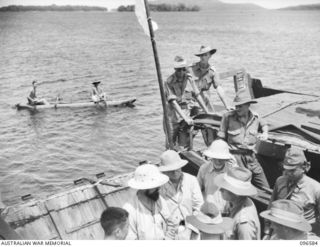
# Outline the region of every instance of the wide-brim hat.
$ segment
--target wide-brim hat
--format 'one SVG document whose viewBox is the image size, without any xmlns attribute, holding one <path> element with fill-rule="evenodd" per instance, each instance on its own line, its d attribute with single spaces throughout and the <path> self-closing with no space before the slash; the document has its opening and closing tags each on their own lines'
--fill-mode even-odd
<svg viewBox="0 0 320 247">
<path fill-rule="evenodd" d="M 210 218 L 209 216 L 202 214 L 204 213 L 199 213 L 198 215 L 194 216 L 194 215 L 186 217 L 186 222 L 199 230 L 199 231 L 210 234 L 222 234 L 232 229 L 234 223 L 232 218 L 225 217 L 221 217 L 221 222 L 219 223 L 213 223 Z"/>
<path fill-rule="evenodd" d="M 257 103 L 257 101 L 252 99 L 250 94 L 247 89 L 242 89 L 237 92 L 233 102 L 235 106 L 237 106 L 250 103 L 251 104 L 253 103 Z"/>
<path fill-rule="evenodd" d="M 180 158 L 179 154 L 175 151 L 173 150 L 168 150 L 164 152 L 163 153 L 160 157 L 160 161 L 159 170 L 162 172 L 172 171 L 177 170 L 187 165 L 188 161 Z"/>
<path fill-rule="evenodd" d="M 96 81 L 92 82 L 92 84 L 97 85 L 101 83 L 101 81 Z"/>
<path fill-rule="evenodd" d="M 212 56 L 215 52 L 216 54 L 217 49 L 213 49 L 209 46 L 206 46 L 202 45 L 197 53 L 195 53 L 195 56 L 200 56 L 206 53 L 210 53 Z"/>
<path fill-rule="evenodd" d="M 222 217 L 220 212 L 214 203 L 206 201 L 205 201 L 203 205 L 201 207 L 200 212 L 196 215 L 194 215 L 186 217 L 186 222 L 196 228 L 202 232 L 209 234 L 222 234 L 232 229 L 234 221 L 230 218 L 225 217 L 225 218 Z"/>
<path fill-rule="evenodd" d="M 128 186 L 134 189 L 141 190 L 151 189 L 159 187 L 163 185 L 169 181 L 169 177 L 161 173 L 158 168 L 154 165 L 149 164 L 145 164 L 138 167 L 137 168 L 134 174 L 134 177 L 129 180 L 128 182 Z"/>
<path fill-rule="evenodd" d="M 174 60 L 174 64 L 173 65 L 174 69 L 185 68 L 187 67 L 187 62 L 184 58 L 180 56 L 176 56 Z"/>
<path fill-rule="evenodd" d="M 229 151 L 229 147 L 227 143 L 224 141 L 220 139 L 213 141 L 209 148 L 207 149 L 203 152 L 203 155 L 209 157 L 207 158 L 222 159 L 231 159 L 232 157 L 232 156 Z"/>
<path fill-rule="evenodd" d="M 297 205 L 297 203 L 291 200 L 279 200 L 272 202 L 271 207 L 269 210 L 264 211 L 260 213 L 260 216 L 264 218 L 279 224 L 298 230 L 305 232 L 310 232 L 312 228 L 310 224 L 303 216 L 303 210 L 301 206 Z"/>
<path fill-rule="evenodd" d="M 283 163 L 283 168 L 287 170 L 291 170 L 297 168 L 295 167 L 300 166 L 306 163 L 307 161 L 304 153 L 302 149 L 297 147 L 296 147 L 293 146 L 289 148 L 286 153 L 285 156 Z"/>
<path fill-rule="evenodd" d="M 240 167 L 232 167 L 234 168 L 229 168 L 226 173 L 221 174 L 217 176 L 215 180 L 215 184 L 219 187 L 227 190 L 237 195 L 242 196 L 252 196 L 257 194 L 257 189 L 252 185 L 251 181 L 252 175 L 250 171 L 248 169 Z"/>
</svg>

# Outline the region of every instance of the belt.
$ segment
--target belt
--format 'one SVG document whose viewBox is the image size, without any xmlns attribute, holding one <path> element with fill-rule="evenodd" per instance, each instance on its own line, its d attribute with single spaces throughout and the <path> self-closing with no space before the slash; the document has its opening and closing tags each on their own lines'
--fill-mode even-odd
<svg viewBox="0 0 320 247">
<path fill-rule="evenodd" d="M 254 153 L 253 150 L 247 149 L 237 149 L 235 150 L 230 150 L 230 153 L 233 154 L 248 155 L 250 155 Z"/>
</svg>

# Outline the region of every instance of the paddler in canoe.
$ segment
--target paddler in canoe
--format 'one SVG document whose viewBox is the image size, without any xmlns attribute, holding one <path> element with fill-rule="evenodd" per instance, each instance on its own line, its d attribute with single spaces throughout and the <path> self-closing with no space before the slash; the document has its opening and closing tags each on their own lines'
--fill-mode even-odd
<svg viewBox="0 0 320 247">
<path fill-rule="evenodd" d="M 165 84 L 165 93 L 167 98 L 168 106 L 168 112 L 169 120 L 170 132 L 166 131 L 167 135 L 166 134 L 167 138 L 171 138 L 173 145 L 178 149 L 183 148 L 187 148 L 190 142 L 189 139 L 189 126 L 193 125 L 193 121 L 191 117 L 191 110 L 197 107 L 197 101 L 206 114 L 208 110 L 205 104 L 200 95 L 200 93 L 191 75 L 187 70 L 187 63 L 185 59 L 180 56 L 176 56 L 174 60 L 174 68 L 175 72 L 166 80 Z M 168 148 L 168 139 L 166 145 Z"/>
<path fill-rule="evenodd" d="M 37 98 L 36 93 L 36 89 L 38 85 L 37 81 L 34 80 L 32 83 L 33 88 L 28 97 L 27 96 L 28 102 L 28 104 L 32 106 L 40 105 L 44 105 L 49 104 L 46 100 L 47 99 L 41 98 L 42 99 Z"/>
<path fill-rule="evenodd" d="M 101 102 L 105 104 L 107 99 L 106 94 L 104 91 L 99 85 L 101 82 L 102 81 L 96 81 L 91 84 L 93 84 L 91 97 L 93 102 L 96 104 L 100 103 Z"/>
</svg>

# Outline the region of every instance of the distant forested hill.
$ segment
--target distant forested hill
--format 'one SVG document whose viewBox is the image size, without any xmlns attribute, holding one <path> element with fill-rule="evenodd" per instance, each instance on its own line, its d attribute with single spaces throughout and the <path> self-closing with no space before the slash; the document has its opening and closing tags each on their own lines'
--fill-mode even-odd
<svg viewBox="0 0 320 247">
<path fill-rule="evenodd" d="M 182 3 L 174 4 L 167 4 L 164 3 L 160 4 L 149 4 L 149 7 L 150 11 L 168 12 L 169 11 L 199 11 L 200 9 L 200 7 L 196 5 L 194 5 L 186 6 L 186 5 Z M 134 5 L 128 5 L 126 6 L 120 5 L 117 10 L 120 12 L 134 11 L 135 7 Z"/>
<path fill-rule="evenodd" d="M 200 7 L 201 11 L 208 12 L 230 12 L 234 11 L 237 12 L 258 11 L 262 11 L 266 9 L 254 4 L 244 3 L 225 3 L 218 0 L 155 0 L 151 2 L 154 4 L 172 4 L 176 5 L 177 4 L 182 3 L 188 6 L 196 5 Z"/>
<path fill-rule="evenodd" d="M 249 12 L 264 11 L 265 9 L 257 5 L 248 3 L 234 4 L 225 3 L 218 0 L 154 0 L 153 2 L 149 1 L 149 6 L 157 6 L 156 9 L 151 9 L 154 11 L 195 11 L 216 12 L 220 13 L 225 12 Z M 129 6 L 120 6 L 120 10 L 118 7 L 118 11 L 133 11 L 135 6 L 131 5 Z M 177 7 L 182 5 L 187 8 L 179 10 L 173 8 L 167 8 L 167 6 L 173 6 Z M 166 6 L 164 8 L 160 6 Z M 193 10 L 193 6 L 195 7 Z"/>
<path fill-rule="evenodd" d="M 320 10 L 320 4 L 313 4 L 309 5 L 302 5 L 290 7 L 282 8 L 278 10 Z"/>
<path fill-rule="evenodd" d="M 9 5 L 11 6 L 2 7 L 1 6 L 0 11 L 4 12 L 7 11 L 16 11 L 14 12 L 23 11 L 106 11 L 109 9 L 102 7 L 82 6 L 72 6 L 68 5 L 64 6 L 51 5 L 47 6 L 31 6 L 13 5 Z"/>
</svg>

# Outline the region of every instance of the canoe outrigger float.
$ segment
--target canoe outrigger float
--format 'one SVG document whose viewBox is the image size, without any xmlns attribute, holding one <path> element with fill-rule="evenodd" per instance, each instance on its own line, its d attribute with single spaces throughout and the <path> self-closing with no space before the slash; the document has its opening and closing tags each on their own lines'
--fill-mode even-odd
<svg viewBox="0 0 320 247">
<path fill-rule="evenodd" d="M 112 101 L 108 101 L 99 103 L 89 102 L 69 103 L 53 103 L 42 105 L 35 105 L 35 106 L 27 104 L 16 104 L 15 106 L 17 110 L 28 110 L 32 111 L 36 110 L 49 109 L 70 108 L 78 108 L 97 107 L 101 108 L 116 107 L 133 107 L 136 100 L 136 98 L 130 98 L 128 99 L 118 100 Z"/>
<path fill-rule="evenodd" d="M 0 231 L 0 235 L 5 236 L 9 239 L 18 236 L 23 239 L 37 239 L 58 240 L 87 239 L 85 240 L 103 239 L 103 231 L 99 223 L 101 213 L 109 206 L 115 206 L 122 207 L 128 198 L 135 195 L 135 191 L 127 187 L 127 181 L 132 177 L 133 173 L 129 173 L 111 178 L 101 178 L 101 174 L 97 175 L 98 180 L 83 178 L 76 180 L 72 186 L 59 193 L 43 199 L 31 199 L 27 197 L 21 204 L 9 206 L 2 211 L 1 217 L 17 234 L 5 235 Z M 320 119 L 316 107 L 319 107 L 320 97 L 316 96 L 278 90 L 263 87 L 260 80 L 253 79 L 243 70 L 237 70 L 220 74 L 220 78 L 234 77 L 235 88 L 247 87 L 258 102 L 256 110 L 270 123 L 270 140 L 259 143 L 257 147 L 257 155 L 272 188 L 277 177 L 281 175 L 281 162 L 287 149 L 291 145 L 296 145 L 304 148 L 307 159 L 311 162 L 311 168 L 308 175 L 320 182 Z M 180 155 L 189 162 L 183 171 L 196 175 L 201 165 L 207 161 L 201 156 L 202 150 L 181 151 Z M 272 190 L 258 187 L 258 195 L 253 198 L 259 212 L 266 209 Z M 219 113 L 210 119 L 195 119 L 196 128 L 209 127 L 216 132 L 219 127 Z"/>
</svg>

